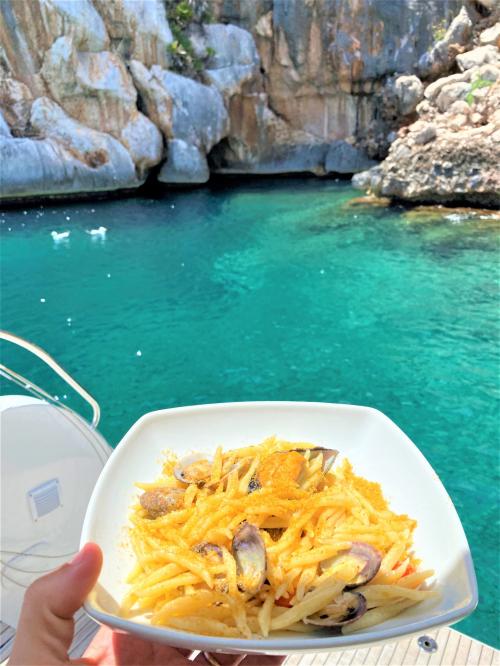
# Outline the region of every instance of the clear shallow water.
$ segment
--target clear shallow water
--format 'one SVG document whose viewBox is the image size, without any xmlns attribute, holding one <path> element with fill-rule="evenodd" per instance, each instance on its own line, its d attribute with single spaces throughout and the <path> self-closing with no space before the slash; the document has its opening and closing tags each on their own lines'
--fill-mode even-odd
<svg viewBox="0 0 500 666">
<path fill-rule="evenodd" d="M 498 222 L 439 216 L 416 219 L 399 209 L 359 209 L 346 205 L 357 194 L 346 185 L 316 180 L 265 181 L 238 186 L 173 193 L 162 199 L 139 198 L 7 211 L 2 216 L 2 326 L 44 346 L 95 395 L 104 410 L 100 428 L 113 445 L 140 415 L 155 408 L 207 402 L 264 399 L 312 400 L 366 404 L 386 412 L 416 442 L 443 480 L 459 512 L 472 547 L 481 595 L 478 611 L 458 628 L 491 644 L 499 645 L 496 599 L 498 594 L 499 332 L 499 263 Z M 3 361 L 63 397 L 64 390 L 37 361 L 4 346 Z M 102 225 L 109 227 L 106 241 L 92 239 L 84 230 Z M 70 229 L 70 242 L 55 244 L 49 233 Z"/>
</svg>

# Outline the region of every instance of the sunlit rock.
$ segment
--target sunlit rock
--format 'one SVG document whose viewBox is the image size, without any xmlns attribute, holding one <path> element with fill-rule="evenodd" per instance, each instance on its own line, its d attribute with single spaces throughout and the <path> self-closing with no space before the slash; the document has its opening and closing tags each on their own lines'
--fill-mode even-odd
<svg viewBox="0 0 500 666">
<path fill-rule="evenodd" d="M 106 51 L 97 53 L 77 51 L 71 37 L 60 37 L 54 43 L 45 56 L 41 72 L 52 97 L 67 113 L 80 122 L 94 129 L 113 133 L 116 137 L 135 114 L 137 93 L 130 76 L 123 62 L 116 54 Z"/>
<path fill-rule="evenodd" d="M 0 108 L 11 129 L 18 133 L 23 133 L 29 121 L 32 101 L 32 95 L 28 87 L 21 82 L 11 78 L 5 77 L 0 77 Z"/>
<path fill-rule="evenodd" d="M 456 61 L 461 71 L 469 70 L 474 67 L 479 67 L 488 64 L 500 64 L 500 56 L 499 49 L 493 45 L 488 45 L 486 46 L 481 46 L 456 57 Z"/>
<path fill-rule="evenodd" d="M 403 116 L 413 114 L 417 105 L 423 97 L 424 86 L 418 77 L 414 75 L 408 76 L 399 76 L 394 80 L 393 91 L 398 103 L 398 113 Z"/>
<path fill-rule="evenodd" d="M 422 55 L 418 62 L 418 73 L 421 78 L 436 77 L 447 72 L 453 64 L 456 56 L 462 50 L 470 43 L 472 35 L 473 22 L 467 8 L 463 7 L 451 23 L 443 38 L 436 43 L 429 52 Z"/>
<path fill-rule="evenodd" d="M 120 134 L 119 138 L 121 142 L 127 149 L 135 164 L 140 177 L 145 177 L 149 169 L 157 164 L 161 161 L 163 154 L 163 142 L 161 133 L 155 125 L 142 113 L 136 112 L 129 122 L 124 126 Z"/>
<path fill-rule="evenodd" d="M 249 32 L 233 25 L 215 24 L 208 24 L 198 31 L 192 33 L 191 38 L 197 57 L 206 58 L 205 78 L 220 91 L 222 95 L 229 97 L 240 92 L 243 84 L 249 82 L 259 74 L 259 67 L 260 61 L 254 39 Z"/>
<path fill-rule="evenodd" d="M 492 45 L 496 46 L 500 49 L 500 22 L 497 22 L 496 24 L 485 30 L 480 34 L 479 40 L 481 45 Z"/>
<path fill-rule="evenodd" d="M 180 142 L 169 145 L 167 161 L 160 174 L 161 180 L 166 183 L 169 176 L 173 178 L 172 182 L 203 182 L 208 179 L 208 168 L 206 164 L 206 156 L 213 146 L 228 134 L 229 126 L 229 118 L 221 94 L 215 87 L 205 85 L 188 78 L 165 70 L 157 66 L 148 69 L 137 61 L 132 61 L 131 68 L 135 84 L 140 92 L 148 114 L 162 131 L 167 140 Z M 193 159 L 193 164 L 190 169 L 188 163 L 190 155 Z M 181 180 L 184 173 L 187 181 Z"/>
<path fill-rule="evenodd" d="M 39 98 L 33 102 L 31 113 L 31 125 L 41 138 L 18 138 L 0 137 L 0 160 L 2 164 L 0 190 L 1 198 L 14 198 L 55 194 L 74 194 L 91 191 L 104 191 L 136 187 L 141 183 L 137 177 L 134 163 L 129 154 L 119 141 L 108 135 L 88 128 L 68 117 L 58 105 L 46 98 Z"/>
<path fill-rule="evenodd" d="M 115 40 L 119 54 L 126 59 L 136 59 L 149 67 L 155 64 L 165 67 L 169 65 L 168 46 L 172 43 L 173 38 L 166 14 L 165 3 L 161 0 L 115 0 L 111 2 L 107 0 L 94 0 L 95 5 L 103 19 L 111 39 Z"/>
</svg>

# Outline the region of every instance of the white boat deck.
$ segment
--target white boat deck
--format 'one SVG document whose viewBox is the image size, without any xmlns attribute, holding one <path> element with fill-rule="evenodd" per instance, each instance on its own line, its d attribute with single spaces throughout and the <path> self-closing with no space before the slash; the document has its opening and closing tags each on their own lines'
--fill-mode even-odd
<svg viewBox="0 0 500 666">
<path fill-rule="evenodd" d="M 500 666 L 500 652 L 485 644 L 469 637 L 451 628 L 446 627 L 430 633 L 425 636 L 437 642 L 437 649 L 433 652 L 428 652 L 419 646 L 417 638 L 406 639 L 393 643 L 388 643 L 375 647 L 325 653 L 290 656 L 285 662 L 286 666 Z M 76 617 L 76 635 L 70 650 L 70 657 L 75 659 L 81 656 L 99 626 L 84 613 L 80 612 Z M 0 666 L 6 663 L 12 648 L 15 631 L 10 627 L 2 622 L 0 637 Z"/>
</svg>

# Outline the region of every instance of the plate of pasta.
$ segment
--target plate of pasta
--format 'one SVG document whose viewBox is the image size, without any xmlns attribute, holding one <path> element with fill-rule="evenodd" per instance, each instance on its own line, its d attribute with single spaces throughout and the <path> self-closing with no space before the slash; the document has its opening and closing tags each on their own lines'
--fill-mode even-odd
<svg viewBox="0 0 500 666">
<path fill-rule="evenodd" d="M 258 402 L 208 405 L 163 410 L 145 415 L 131 428 L 111 456 L 90 499 L 81 542 L 96 541 L 104 552 L 104 565 L 97 585 L 85 604 L 88 613 L 102 623 L 153 640 L 195 650 L 275 654 L 336 649 L 388 640 L 457 621 L 476 608 L 477 590 L 471 556 L 459 518 L 437 475 L 414 445 L 390 419 L 372 408 L 321 403 Z"/>
</svg>

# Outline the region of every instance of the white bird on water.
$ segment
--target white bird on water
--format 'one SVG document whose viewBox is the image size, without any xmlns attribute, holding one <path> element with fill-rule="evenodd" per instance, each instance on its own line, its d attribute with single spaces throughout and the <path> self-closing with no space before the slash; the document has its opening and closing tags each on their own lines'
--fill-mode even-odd
<svg viewBox="0 0 500 666">
<path fill-rule="evenodd" d="M 57 232 L 53 230 L 52 232 L 51 230 L 51 236 L 53 240 L 57 242 L 59 241 L 66 240 L 68 239 L 70 235 L 70 231 Z"/>
<path fill-rule="evenodd" d="M 92 236 L 95 237 L 106 238 L 107 228 L 103 226 L 101 226 L 96 229 L 87 230 L 87 233 Z"/>
</svg>

